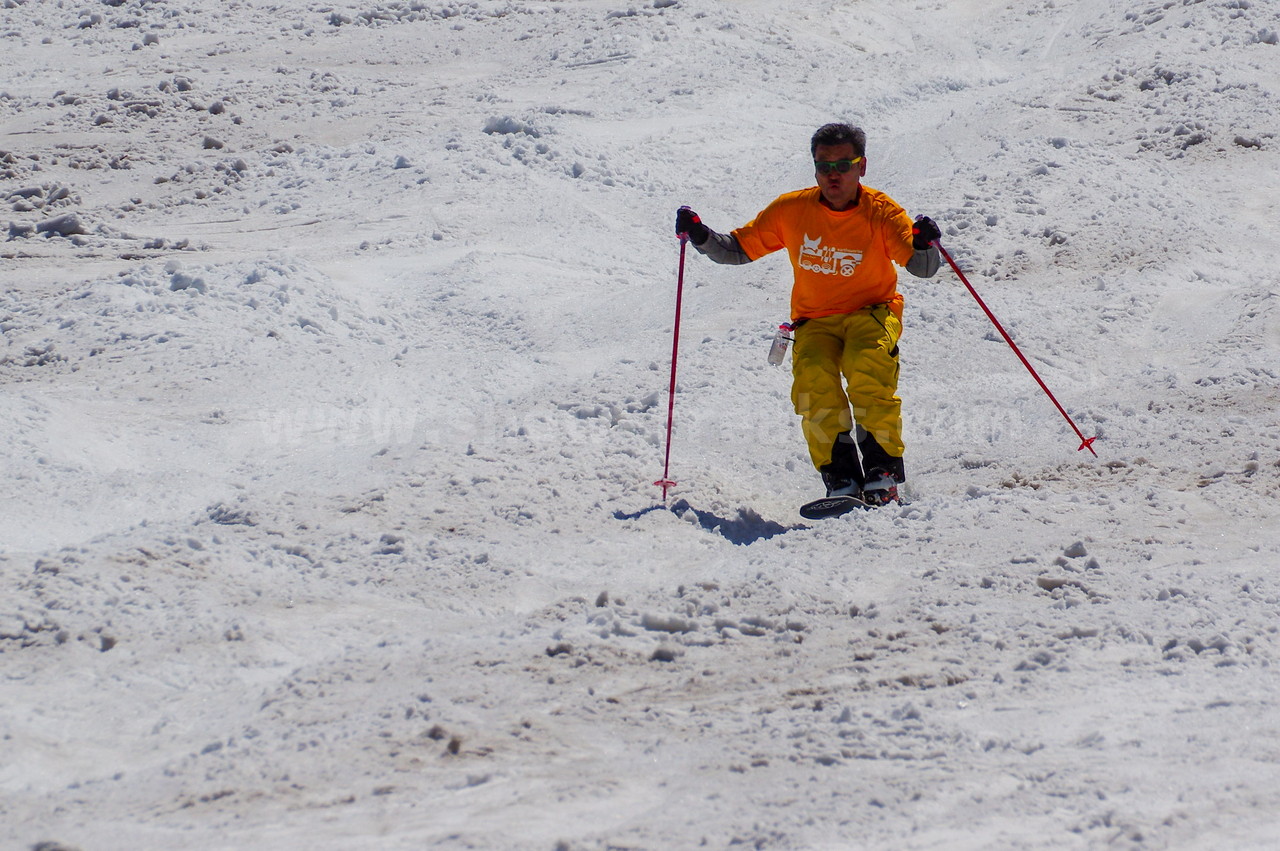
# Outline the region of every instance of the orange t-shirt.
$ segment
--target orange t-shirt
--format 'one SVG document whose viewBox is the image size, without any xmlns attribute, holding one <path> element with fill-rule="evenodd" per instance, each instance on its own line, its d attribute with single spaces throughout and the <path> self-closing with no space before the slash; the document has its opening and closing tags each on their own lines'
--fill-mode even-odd
<svg viewBox="0 0 1280 851">
<path fill-rule="evenodd" d="M 824 206 L 818 186 L 782 195 L 766 207 L 754 220 L 732 232 L 748 257 L 753 260 L 783 248 L 787 249 L 795 273 L 791 304 L 792 319 L 809 319 L 852 312 L 871 305 L 886 304 L 901 318 L 903 300 L 897 289 L 897 271 L 893 263 L 904 266 L 913 257 L 912 221 L 905 211 L 886 194 L 862 185 L 857 205 L 841 212 Z"/>
</svg>

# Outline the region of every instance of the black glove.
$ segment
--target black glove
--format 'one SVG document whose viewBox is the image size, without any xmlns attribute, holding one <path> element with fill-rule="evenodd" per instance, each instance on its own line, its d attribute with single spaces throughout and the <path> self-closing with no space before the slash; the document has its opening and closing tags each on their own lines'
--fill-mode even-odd
<svg viewBox="0 0 1280 851">
<path fill-rule="evenodd" d="M 917 250 L 927 249 L 934 241 L 940 238 L 941 232 L 936 223 L 930 218 L 926 216 L 918 216 L 913 225 L 913 247 Z"/>
<path fill-rule="evenodd" d="M 709 236 L 710 231 L 701 221 L 698 215 L 687 207 L 682 207 L 677 211 L 675 228 L 677 235 L 685 234 L 695 246 L 704 244 Z"/>
</svg>

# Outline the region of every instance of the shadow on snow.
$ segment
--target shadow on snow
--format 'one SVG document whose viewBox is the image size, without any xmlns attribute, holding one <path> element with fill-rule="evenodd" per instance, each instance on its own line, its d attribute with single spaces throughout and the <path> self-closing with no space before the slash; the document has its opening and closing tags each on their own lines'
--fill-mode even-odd
<svg viewBox="0 0 1280 851">
<path fill-rule="evenodd" d="M 803 524 L 790 526 L 767 520 L 751 509 L 738 508 L 736 517 L 726 518 L 711 512 L 695 508 L 682 498 L 668 507 L 660 505 L 629 513 L 618 511 L 614 512 L 614 518 L 620 520 L 633 520 L 656 511 L 668 510 L 685 519 L 690 512 L 702 528 L 720 535 L 735 545 L 748 545 L 760 540 L 766 540 L 786 532 L 809 528 Z"/>
</svg>

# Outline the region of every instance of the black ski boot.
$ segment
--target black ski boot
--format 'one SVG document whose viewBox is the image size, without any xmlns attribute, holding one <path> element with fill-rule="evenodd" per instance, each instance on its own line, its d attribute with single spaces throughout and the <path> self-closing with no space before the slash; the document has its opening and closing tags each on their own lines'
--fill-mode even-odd
<svg viewBox="0 0 1280 851">
<path fill-rule="evenodd" d="M 820 470 L 828 497 L 837 496 L 860 496 L 863 482 L 862 467 L 858 459 L 856 444 L 851 434 L 847 432 L 839 434 L 832 448 L 832 460 Z"/>
<path fill-rule="evenodd" d="M 870 434 L 863 432 L 858 444 L 866 474 L 861 496 L 868 506 L 886 506 L 899 500 L 897 485 L 905 480 L 903 458 L 889 455 Z"/>
</svg>

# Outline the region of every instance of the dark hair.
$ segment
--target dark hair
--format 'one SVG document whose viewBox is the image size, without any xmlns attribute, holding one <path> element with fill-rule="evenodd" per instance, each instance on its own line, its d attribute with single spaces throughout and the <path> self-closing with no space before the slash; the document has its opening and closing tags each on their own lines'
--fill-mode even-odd
<svg viewBox="0 0 1280 851">
<path fill-rule="evenodd" d="M 865 132 L 860 128 L 842 123 L 829 123 L 818 129 L 814 134 L 811 140 L 811 154 L 816 154 L 816 149 L 819 145 L 830 146 L 836 146 L 846 144 L 852 145 L 857 156 L 865 156 L 866 150 L 866 139 Z"/>
</svg>

